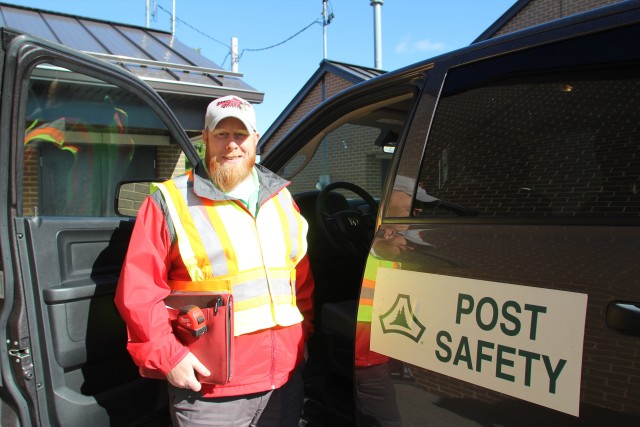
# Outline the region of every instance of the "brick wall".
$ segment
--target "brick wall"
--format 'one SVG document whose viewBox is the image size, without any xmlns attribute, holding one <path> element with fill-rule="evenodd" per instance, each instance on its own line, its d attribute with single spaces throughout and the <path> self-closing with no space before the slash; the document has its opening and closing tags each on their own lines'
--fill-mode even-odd
<svg viewBox="0 0 640 427">
<path fill-rule="evenodd" d="M 382 148 L 374 146 L 373 142 L 378 135 L 379 130 L 361 126 L 347 124 L 337 129 L 326 137 L 310 162 L 301 173 L 297 175 L 290 188 L 292 194 L 315 189 L 321 175 L 330 175 L 330 182 L 346 181 L 357 184 L 374 197 L 380 197 L 382 185 L 382 170 L 384 161 L 391 157 L 382 152 Z"/>
<path fill-rule="evenodd" d="M 37 148 L 33 147 L 25 147 L 23 170 L 23 203 L 23 216 L 37 216 L 36 208 L 39 202 L 39 158 Z"/>
<path fill-rule="evenodd" d="M 156 153 L 157 157 L 156 162 L 157 177 L 159 181 L 162 181 L 184 174 L 186 170 L 186 157 L 178 145 L 170 145 L 168 146 L 159 146 Z M 120 198 L 118 202 L 119 213 L 131 216 L 135 216 L 141 204 L 150 192 L 150 185 L 145 183 L 128 185 L 120 194 Z"/>
<path fill-rule="evenodd" d="M 322 90 L 322 80 L 312 88 L 304 99 L 284 121 L 268 141 L 264 143 L 262 150 L 262 155 L 265 155 L 284 135 L 291 128 L 303 118 L 309 112 L 323 101 Z M 330 97 L 353 85 L 352 83 L 333 74 L 325 73 L 324 77 L 325 95 L 325 99 Z"/>
<path fill-rule="evenodd" d="M 142 203 L 149 194 L 151 190 L 150 183 L 132 183 L 130 184 L 125 184 L 121 189 L 119 193 L 120 197 L 118 200 L 118 213 L 129 216 L 135 217 Z"/>
<path fill-rule="evenodd" d="M 168 146 L 160 146 L 157 150 L 157 177 L 162 180 L 165 180 L 185 173 L 186 157 L 178 145 L 170 145 Z"/>
<path fill-rule="evenodd" d="M 502 35 L 533 26 L 603 6 L 619 2 L 624 0 L 531 0 L 522 10 L 498 31 L 495 36 Z"/>
</svg>

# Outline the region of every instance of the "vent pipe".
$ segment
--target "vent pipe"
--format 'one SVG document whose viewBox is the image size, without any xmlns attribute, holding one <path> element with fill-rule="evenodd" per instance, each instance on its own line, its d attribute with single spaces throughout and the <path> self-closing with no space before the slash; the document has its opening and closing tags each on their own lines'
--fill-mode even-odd
<svg viewBox="0 0 640 427">
<path fill-rule="evenodd" d="M 370 4 L 374 9 L 374 66 L 377 70 L 382 68 L 381 35 L 381 7 L 383 3 L 383 0 L 371 0 Z"/>
<path fill-rule="evenodd" d="M 172 1 L 172 6 L 171 25 L 171 33 L 173 37 L 175 34 L 175 23 L 176 7 L 175 0 Z"/>
</svg>

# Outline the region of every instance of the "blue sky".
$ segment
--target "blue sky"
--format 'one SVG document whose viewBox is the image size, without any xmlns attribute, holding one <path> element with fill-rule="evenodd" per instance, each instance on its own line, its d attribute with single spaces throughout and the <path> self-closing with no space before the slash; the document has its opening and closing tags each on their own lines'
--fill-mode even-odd
<svg viewBox="0 0 640 427">
<path fill-rule="evenodd" d="M 175 0 L 176 12 L 176 37 L 189 46 L 200 49 L 202 54 L 225 69 L 230 69 L 229 47 L 232 37 L 238 37 L 239 52 L 244 51 L 239 61 L 239 71 L 247 83 L 265 94 L 264 102 L 256 107 L 259 131 L 263 134 L 317 69 L 323 58 L 322 0 Z M 514 4 L 517 0 L 384 0 L 381 9 L 381 69 L 389 71 L 468 45 Z M 327 10 L 335 15 L 326 29 L 326 41 L 327 59 L 368 67 L 375 67 L 374 34 L 374 10 L 369 0 L 327 0 Z M 146 0 L 0 0 L 7 3 L 140 26 L 146 26 Z M 156 0 L 156 17 L 150 19 L 150 28 L 171 31 L 172 0 Z"/>
</svg>

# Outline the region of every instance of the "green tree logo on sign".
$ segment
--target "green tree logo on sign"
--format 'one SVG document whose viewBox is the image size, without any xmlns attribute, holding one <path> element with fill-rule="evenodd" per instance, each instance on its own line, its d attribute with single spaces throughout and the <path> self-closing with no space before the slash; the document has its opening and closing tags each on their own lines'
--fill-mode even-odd
<svg viewBox="0 0 640 427">
<path fill-rule="evenodd" d="M 425 331 L 426 327 L 422 325 L 416 317 L 413 312 L 409 295 L 402 294 L 398 294 L 393 306 L 385 313 L 379 317 L 383 333 L 397 333 L 406 336 L 416 342 L 418 342 Z"/>
</svg>

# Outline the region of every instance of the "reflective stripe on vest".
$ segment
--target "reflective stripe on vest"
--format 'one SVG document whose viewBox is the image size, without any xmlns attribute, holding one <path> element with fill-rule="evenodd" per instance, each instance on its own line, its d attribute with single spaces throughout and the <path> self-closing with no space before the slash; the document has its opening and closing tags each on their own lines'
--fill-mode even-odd
<svg viewBox="0 0 640 427">
<path fill-rule="evenodd" d="M 395 262 L 378 259 L 369 254 L 365 268 L 359 301 L 357 316 L 357 321 L 362 322 L 371 322 L 372 318 L 372 312 L 373 300 L 378 269 L 382 267 L 395 269 L 399 268 L 399 263 Z"/>
<path fill-rule="evenodd" d="M 173 291 L 214 292 L 232 292 L 234 296 L 234 334 L 239 335 L 279 325 L 289 326 L 300 322 L 303 318 L 296 306 L 295 291 L 295 266 L 306 252 L 306 241 L 307 223 L 295 209 L 289 192 L 284 189 L 261 206 L 255 219 L 234 201 L 214 201 L 196 196 L 188 187 L 189 177 L 183 176 L 154 186 L 162 193 L 175 228 L 180 253 L 191 279 L 187 281 L 168 280 Z"/>
</svg>

